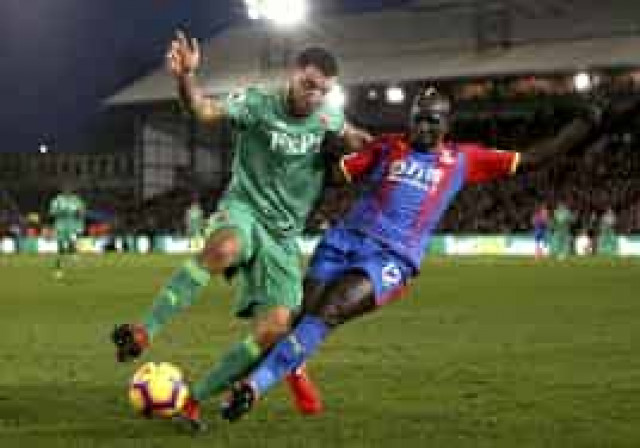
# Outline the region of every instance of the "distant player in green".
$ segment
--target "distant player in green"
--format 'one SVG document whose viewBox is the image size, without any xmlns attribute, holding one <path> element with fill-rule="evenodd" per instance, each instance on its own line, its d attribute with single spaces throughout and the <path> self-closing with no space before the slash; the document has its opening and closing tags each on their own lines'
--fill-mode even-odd
<svg viewBox="0 0 640 448">
<path fill-rule="evenodd" d="M 550 250 L 553 256 L 559 259 L 563 259 L 567 257 L 571 250 L 571 226 L 574 220 L 574 216 L 570 210 L 563 202 L 559 203 L 554 211 L 552 221 L 552 229 Z"/>
<path fill-rule="evenodd" d="M 204 233 L 204 213 L 200 204 L 195 197 L 186 211 L 185 216 L 185 224 L 187 237 L 189 241 L 189 248 L 195 248 L 199 245 Z"/>
<path fill-rule="evenodd" d="M 328 132 L 341 135 L 349 147 L 356 149 L 368 138 L 366 134 L 346 124 L 342 111 L 330 108 L 324 100 L 336 82 L 338 70 L 336 61 L 330 53 L 319 47 L 308 48 L 297 55 L 284 86 L 277 88 L 250 87 L 232 94 L 224 103 L 205 96 L 196 83 L 194 73 L 199 64 L 200 55 L 196 41 L 179 32 L 168 51 L 168 66 L 177 82 L 180 97 L 191 112 L 204 123 L 215 123 L 224 118 L 230 119 L 235 135 L 232 179 L 215 212 L 210 219 L 204 251 L 177 270 L 157 296 L 150 311 L 142 317 L 142 324 L 126 324 L 116 327 L 112 337 L 121 361 L 139 356 L 151 340 L 174 315 L 191 304 L 213 275 L 236 273 L 239 294 L 235 306 L 236 316 L 251 319 L 251 332 L 246 338 L 232 347 L 203 379 L 192 386 L 192 397 L 182 415 L 196 427 L 199 423 L 199 403 L 214 394 L 221 392 L 248 370 L 290 327 L 292 313 L 300 307 L 302 283 L 299 252 L 296 238 L 301 234 L 307 215 L 321 192 L 327 163 L 320 146 Z M 298 408 L 304 412 L 317 412 L 320 408 L 319 399 L 305 373 L 301 371 L 289 378 Z"/>
<path fill-rule="evenodd" d="M 52 199 L 49 208 L 49 215 L 53 218 L 55 234 L 58 246 L 58 252 L 55 263 L 55 273 L 56 277 L 62 277 L 62 260 L 65 255 L 75 252 L 75 247 L 78 236 L 84 231 L 86 208 L 84 201 L 76 194 L 66 189 Z"/>
<path fill-rule="evenodd" d="M 615 255 L 618 248 L 617 243 L 617 237 L 615 232 L 616 216 L 611 206 L 602 216 L 600 222 L 598 236 L 598 240 L 597 253 L 600 255 L 609 255 L 607 256 Z"/>
</svg>

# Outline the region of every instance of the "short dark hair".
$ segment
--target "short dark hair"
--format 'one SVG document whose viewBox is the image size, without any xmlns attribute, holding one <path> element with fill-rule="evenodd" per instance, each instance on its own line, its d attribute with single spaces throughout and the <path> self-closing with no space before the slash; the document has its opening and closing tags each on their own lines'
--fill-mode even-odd
<svg viewBox="0 0 640 448">
<path fill-rule="evenodd" d="M 304 68 L 308 66 L 312 66 L 320 70 L 325 76 L 332 77 L 338 75 L 338 64 L 336 58 L 327 50 L 325 48 L 312 46 L 313 47 L 307 47 L 298 54 L 295 60 L 295 66 L 299 68 Z"/>
</svg>

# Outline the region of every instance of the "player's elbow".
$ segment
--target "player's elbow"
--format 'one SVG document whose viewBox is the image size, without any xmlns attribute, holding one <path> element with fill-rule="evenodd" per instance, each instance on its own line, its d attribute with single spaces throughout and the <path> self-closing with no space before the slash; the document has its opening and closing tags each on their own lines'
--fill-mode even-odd
<svg viewBox="0 0 640 448">
<path fill-rule="evenodd" d="M 223 118 L 224 114 L 222 109 L 218 107 L 200 107 L 195 110 L 195 116 L 198 120 L 200 122 L 204 124 L 212 125 L 216 124 Z"/>
</svg>

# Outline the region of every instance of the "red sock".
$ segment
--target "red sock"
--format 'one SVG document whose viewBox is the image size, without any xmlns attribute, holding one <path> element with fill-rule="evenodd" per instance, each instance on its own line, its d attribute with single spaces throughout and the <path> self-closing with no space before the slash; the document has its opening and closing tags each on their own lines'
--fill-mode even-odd
<svg viewBox="0 0 640 448">
<path fill-rule="evenodd" d="M 143 325 L 139 324 L 133 324 L 132 327 L 134 337 L 134 341 L 143 348 L 148 348 L 149 344 L 149 337 L 148 333 L 146 329 Z"/>
<path fill-rule="evenodd" d="M 191 420 L 200 420 L 200 409 L 199 402 L 192 398 L 190 396 L 185 403 L 182 409 L 182 414 Z"/>
</svg>

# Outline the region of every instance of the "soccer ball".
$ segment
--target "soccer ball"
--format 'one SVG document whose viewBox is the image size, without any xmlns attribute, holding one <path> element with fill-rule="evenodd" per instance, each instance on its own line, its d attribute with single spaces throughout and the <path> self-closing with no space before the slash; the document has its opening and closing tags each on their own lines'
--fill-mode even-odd
<svg viewBox="0 0 640 448">
<path fill-rule="evenodd" d="M 136 371 L 131 380 L 129 387 L 129 400 L 134 410 L 148 418 L 155 416 L 162 417 L 171 417 L 182 409 L 188 397 L 188 388 L 179 369 L 170 363 L 161 363 L 147 362 Z"/>
</svg>

